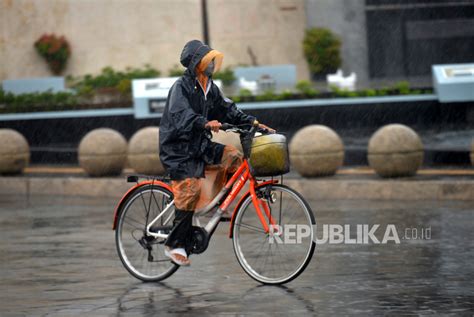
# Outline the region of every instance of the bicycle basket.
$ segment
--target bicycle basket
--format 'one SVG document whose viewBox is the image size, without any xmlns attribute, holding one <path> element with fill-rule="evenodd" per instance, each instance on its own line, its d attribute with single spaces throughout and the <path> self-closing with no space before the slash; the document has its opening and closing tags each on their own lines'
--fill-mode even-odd
<svg viewBox="0 0 474 317">
<path fill-rule="evenodd" d="M 255 176 L 275 176 L 287 173 L 289 172 L 290 166 L 287 141 L 285 136 L 281 134 L 269 134 L 255 137 L 252 142 L 250 158 L 249 162 L 252 168 L 252 174 Z"/>
</svg>

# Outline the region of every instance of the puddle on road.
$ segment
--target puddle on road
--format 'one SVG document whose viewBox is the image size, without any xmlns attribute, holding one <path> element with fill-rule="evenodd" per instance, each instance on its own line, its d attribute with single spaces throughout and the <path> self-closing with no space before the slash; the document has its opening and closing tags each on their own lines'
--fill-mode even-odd
<svg viewBox="0 0 474 317">
<path fill-rule="evenodd" d="M 221 224 L 205 254 L 192 257 L 192 267 L 181 269 L 163 283 L 141 283 L 130 276 L 120 263 L 115 248 L 114 233 L 111 229 L 114 200 L 65 199 L 49 200 L 43 197 L 32 197 L 28 203 L 11 200 L 0 204 L 0 220 L 2 269 L 0 274 L 2 278 L 0 311 L 4 313 L 63 316 L 68 315 L 143 315 L 192 313 L 198 315 L 267 313 L 272 314 L 370 315 L 431 314 L 474 314 L 474 275 L 472 247 L 473 205 L 468 202 L 310 201 L 319 225 L 335 224 L 356 226 L 360 224 L 395 224 L 398 228 L 430 226 L 432 234 L 431 240 L 403 240 L 400 244 L 368 245 L 323 244 L 318 246 L 312 261 L 304 273 L 294 281 L 282 287 L 262 286 L 250 279 L 239 266 L 233 253 L 231 240 L 227 238 L 228 223 Z"/>
</svg>

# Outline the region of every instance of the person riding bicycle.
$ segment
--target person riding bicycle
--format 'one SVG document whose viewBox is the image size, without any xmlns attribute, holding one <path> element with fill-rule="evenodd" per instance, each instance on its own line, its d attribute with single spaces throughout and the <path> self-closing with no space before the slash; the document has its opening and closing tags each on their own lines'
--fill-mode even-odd
<svg viewBox="0 0 474 317">
<path fill-rule="evenodd" d="M 235 147 L 212 142 L 210 130 L 218 133 L 222 123 L 239 124 L 252 124 L 257 118 L 240 111 L 232 101 L 224 96 L 212 79 L 212 74 L 219 70 L 223 59 L 223 54 L 198 40 L 192 40 L 185 44 L 180 57 L 180 62 L 186 69 L 184 75 L 178 79 L 170 89 L 159 129 L 160 160 L 170 176 L 172 189 L 174 196 L 175 212 L 174 227 L 165 243 L 165 254 L 175 263 L 179 265 L 190 265 L 186 249 L 191 234 L 193 213 L 200 197 L 201 185 L 200 178 L 205 178 L 205 168 L 209 165 L 217 165 L 221 175 L 225 176 L 229 173 L 234 173 L 242 162 L 242 155 Z M 263 124 L 259 124 L 259 128 L 275 131 Z"/>
</svg>

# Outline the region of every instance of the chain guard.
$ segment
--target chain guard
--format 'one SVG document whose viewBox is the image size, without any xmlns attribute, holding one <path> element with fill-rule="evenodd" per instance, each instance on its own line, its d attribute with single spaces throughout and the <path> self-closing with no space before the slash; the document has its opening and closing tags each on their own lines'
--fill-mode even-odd
<svg viewBox="0 0 474 317">
<path fill-rule="evenodd" d="M 193 226 L 192 229 L 191 242 L 190 240 L 189 247 L 188 254 L 199 254 L 205 251 L 207 248 L 209 244 L 210 236 L 205 229 L 201 227 Z"/>
</svg>

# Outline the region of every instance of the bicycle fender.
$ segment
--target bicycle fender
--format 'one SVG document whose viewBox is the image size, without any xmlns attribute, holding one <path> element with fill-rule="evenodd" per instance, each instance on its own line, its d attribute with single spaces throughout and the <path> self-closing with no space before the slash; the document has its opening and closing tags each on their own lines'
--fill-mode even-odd
<svg viewBox="0 0 474 317">
<path fill-rule="evenodd" d="M 169 185 L 170 184 L 163 183 L 165 182 L 154 180 L 156 181 L 147 181 L 141 182 L 137 184 L 128 190 L 123 196 L 115 208 L 114 212 L 113 225 L 112 230 L 115 230 L 118 218 L 118 213 L 122 205 L 135 189 L 139 188 L 139 187 L 151 184 L 160 186 L 165 188 L 171 192 L 173 191 Z"/>
<path fill-rule="evenodd" d="M 237 204 L 232 214 L 231 220 L 230 223 L 229 238 L 232 238 L 233 234 L 233 226 L 234 222 L 237 212 L 240 208 L 243 202 L 250 194 L 250 190 L 248 190 L 241 198 Z M 270 184 L 274 184 L 278 183 L 278 180 L 270 180 L 261 183 L 254 187 L 257 188 Z"/>
</svg>

